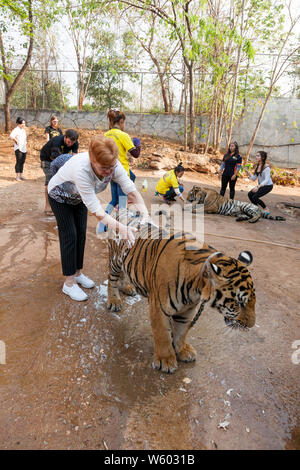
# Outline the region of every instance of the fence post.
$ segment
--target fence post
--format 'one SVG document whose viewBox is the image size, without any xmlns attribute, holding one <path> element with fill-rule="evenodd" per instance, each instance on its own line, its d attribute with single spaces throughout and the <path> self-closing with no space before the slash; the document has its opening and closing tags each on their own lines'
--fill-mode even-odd
<svg viewBox="0 0 300 470">
<path fill-rule="evenodd" d="M 140 113 L 142 113 L 142 108 L 143 110 L 142 106 L 143 90 L 143 75 L 145 74 L 141 73 L 141 83 L 140 98 Z"/>
<path fill-rule="evenodd" d="M 124 74 L 125 73 L 121 72 L 121 88 L 120 105 L 120 109 L 122 112 L 123 108 L 123 99 L 124 83 Z"/>
</svg>

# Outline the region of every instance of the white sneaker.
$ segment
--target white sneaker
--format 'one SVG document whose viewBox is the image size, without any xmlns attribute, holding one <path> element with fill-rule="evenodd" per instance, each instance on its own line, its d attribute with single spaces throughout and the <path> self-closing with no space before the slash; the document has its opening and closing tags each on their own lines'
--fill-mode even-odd
<svg viewBox="0 0 300 470">
<path fill-rule="evenodd" d="M 75 277 L 76 282 L 82 285 L 82 287 L 87 288 L 93 288 L 95 285 L 94 281 L 93 281 L 83 274 L 78 275 L 80 276 Z"/>
<path fill-rule="evenodd" d="M 83 301 L 87 299 L 88 297 L 85 293 L 78 285 L 79 284 L 73 284 L 72 287 L 67 286 L 66 283 L 64 283 L 62 291 L 66 294 L 70 296 L 73 300 L 79 301 Z"/>
</svg>

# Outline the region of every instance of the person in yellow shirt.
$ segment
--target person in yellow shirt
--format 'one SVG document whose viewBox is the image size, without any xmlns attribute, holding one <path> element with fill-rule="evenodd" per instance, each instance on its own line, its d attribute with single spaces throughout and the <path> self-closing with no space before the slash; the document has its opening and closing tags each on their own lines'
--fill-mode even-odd
<svg viewBox="0 0 300 470">
<path fill-rule="evenodd" d="M 156 188 L 156 195 L 160 195 L 163 196 L 164 202 L 170 205 L 172 201 L 174 201 L 177 196 L 184 201 L 183 194 L 184 188 L 182 184 L 177 180 L 183 176 L 185 170 L 183 166 L 181 161 L 174 169 L 169 171 L 164 174 L 162 178 L 158 182 Z"/>
<path fill-rule="evenodd" d="M 104 135 L 105 137 L 112 138 L 117 145 L 119 152 L 119 161 L 127 172 L 131 180 L 134 182 L 136 177 L 129 167 L 129 160 L 127 154 L 129 153 L 135 158 L 139 157 L 141 148 L 140 139 L 136 138 L 132 139 L 130 137 L 124 130 L 126 117 L 124 113 L 117 109 L 113 108 L 107 112 L 107 116 L 109 124 L 109 130 Z M 105 211 L 109 215 L 118 204 L 119 209 L 125 208 L 127 204 L 127 197 L 118 183 L 111 181 L 111 194 L 112 198 Z M 106 231 L 106 226 L 99 222 L 96 232 L 99 234 Z"/>
</svg>

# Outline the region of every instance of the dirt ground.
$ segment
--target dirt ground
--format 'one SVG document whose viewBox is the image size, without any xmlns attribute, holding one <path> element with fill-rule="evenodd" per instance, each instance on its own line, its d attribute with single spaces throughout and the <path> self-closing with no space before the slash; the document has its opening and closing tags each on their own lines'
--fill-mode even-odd
<svg viewBox="0 0 300 470">
<path fill-rule="evenodd" d="M 4 147 L 0 151 L 0 218 L 1 222 L 0 341 L 5 342 L 6 356 L 0 365 L 0 449 L 156 449 L 300 449 L 299 398 L 300 355 L 295 348 L 295 341 L 300 341 L 299 315 L 300 241 L 300 210 L 285 211 L 282 202 L 300 203 L 300 188 L 275 186 L 273 192 L 265 197 L 273 214 L 286 215 L 286 222 L 260 220 L 257 224 L 237 223 L 233 218 L 210 215 L 205 217 L 205 240 L 218 249 L 236 257 L 243 250 L 250 250 L 255 258 L 250 268 L 257 294 L 257 323 L 246 333 L 230 331 L 216 312 L 208 310 L 198 321 L 189 334 L 191 344 L 197 349 L 198 359 L 194 364 L 180 364 L 175 374 L 169 376 L 151 369 L 153 347 L 146 300 L 139 297 L 124 300 L 125 308 L 119 316 L 106 310 L 107 251 L 106 242 L 95 237 L 96 220 L 89 216 L 84 272 L 97 282 L 85 303 L 76 303 L 63 294 L 58 241 L 55 219 L 44 217 L 44 179 L 36 152 L 27 158 L 24 173 L 26 181 L 18 184 L 14 179 L 14 155 Z M 149 185 L 147 193 L 143 193 L 148 206 L 157 200 L 154 195 L 154 187 L 161 172 L 136 169 L 138 189 L 146 177 Z M 184 177 L 186 193 L 195 181 L 219 188 L 217 177 L 187 172 Z M 236 198 L 247 200 L 248 183 L 238 181 Z M 104 203 L 109 201 L 108 190 L 100 196 Z"/>
</svg>

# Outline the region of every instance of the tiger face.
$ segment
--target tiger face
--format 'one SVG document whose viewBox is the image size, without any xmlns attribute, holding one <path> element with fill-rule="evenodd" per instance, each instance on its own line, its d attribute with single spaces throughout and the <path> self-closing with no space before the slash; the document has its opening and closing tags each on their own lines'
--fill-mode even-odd
<svg viewBox="0 0 300 470">
<path fill-rule="evenodd" d="M 197 186 L 193 186 L 193 187 L 189 192 L 187 196 L 187 201 L 189 202 L 193 202 L 197 201 L 198 204 L 203 204 L 206 196 L 206 193 L 201 187 Z"/>
<path fill-rule="evenodd" d="M 226 256 L 220 253 L 215 255 L 205 269 L 204 275 L 204 279 L 209 279 L 210 285 L 210 307 L 215 309 L 222 314 L 226 325 L 232 328 L 238 328 L 245 329 L 253 327 L 255 323 L 255 291 L 250 273 L 246 266 L 252 263 L 252 256 L 250 252 L 242 252 L 237 259 Z"/>
</svg>

